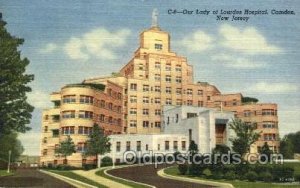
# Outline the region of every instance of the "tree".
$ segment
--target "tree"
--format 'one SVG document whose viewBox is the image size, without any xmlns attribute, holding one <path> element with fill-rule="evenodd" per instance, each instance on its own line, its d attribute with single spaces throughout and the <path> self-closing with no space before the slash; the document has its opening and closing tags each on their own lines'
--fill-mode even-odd
<svg viewBox="0 0 300 188">
<path fill-rule="evenodd" d="M 259 151 L 261 155 L 264 155 L 260 157 L 262 158 L 261 159 L 264 161 L 270 161 L 271 159 L 271 154 L 273 154 L 273 153 L 272 149 L 271 151 L 267 142 L 265 142 L 260 151 Z"/>
<path fill-rule="evenodd" d="M 21 154 L 23 153 L 24 149 L 21 143 L 17 138 L 17 134 L 15 133 L 11 133 L 13 134 L 6 135 L 2 135 L 0 138 L 0 148 L 1 146 L 0 153 L 0 161 L 4 161 L 6 163 L 8 160 L 8 154 L 10 150 L 11 152 L 11 161 L 14 162 L 18 159 Z"/>
<path fill-rule="evenodd" d="M 196 143 L 195 144 L 194 140 L 191 140 L 190 144 L 188 149 L 190 154 L 192 154 L 192 155 L 197 153 L 198 151 L 198 147 Z"/>
<path fill-rule="evenodd" d="M 228 154 L 229 151 L 230 153 L 230 149 L 227 145 L 223 144 L 220 144 L 216 145 L 217 146 L 213 149 L 212 153 L 214 154 L 218 154 L 216 153 L 221 154 Z"/>
<path fill-rule="evenodd" d="M 109 138 L 105 135 L 103 130 L 99 125 L 95 123 L 93 126 L 91 134 L 89 135 L 89 139 L 87 142 L 87 146 L 86 155 L 92 155 L 96 157 L 96 161 L 98 161 L 98 155 L 103 155 L 106 153 L 110 152 L 110 147 Z"/>
<path fill-rule="evenodd" d="M 34 108 L 27 101 L 26 93 L 31 91 L 31 88 L 26 85 L 34 79 L 33 75 L 29 74 L 25 74 L 26 68 L 30 61 L 26 58 L 21 58 L 21 54 L 17 47 L 23 44 L 24 40 L 10 35 L 10 34 L 5 27 L 6 23 L 0 17 L 0 138 L 5 134 L 9 134 L 15 131 L 24 133 L 30 129 L 27 125 L 30 123 L 31 113 Z"/>
<path fill-rule="evenodd" d="M 284 137 L 280 142 L 280 152 L 286 160 L 287 159 L 293 159 L 294 157 L 294 149 L 292 141 L 286 137 Z"/>
<path fill-rule="evenodd" d="M 249 152 L 250 150 L 250 146 L 257 141 L 260 135 L 259 133 L 255 132 L 256 126 L 254 123 L 250 124 L 246 124 L 246 123 L 239 119 L 233 119 L 229 124 L 230 129 L 234 130 L 236 137 L 232 138 L 230 138 L 230 140 L 232 143 L 232 149 L 236 152 L 240 154 L 242 159 L 244 159 L 245 154 Z"/>
<path fill-rule="evenodd" d="M 65 162 L 67 160 L 67 156 L 69 156 L 76 152 L 75 145 L 70 136 L 68 136 L 67 139 L 66 139 L 60 143 L 58 149 L 57 147 L 56 153 L 60 154 L 65 158 Z"/>
<path fill-rule="evenodd" d="M 291 141 L 291 143 L 293 146 L 293 153 L 300 153 L 300 131 L 299 131 L 295 133 L 290 133 L 287 135 L 286 135 L 284 139 L 288 140 L 287 139 Z"/>
</svg>

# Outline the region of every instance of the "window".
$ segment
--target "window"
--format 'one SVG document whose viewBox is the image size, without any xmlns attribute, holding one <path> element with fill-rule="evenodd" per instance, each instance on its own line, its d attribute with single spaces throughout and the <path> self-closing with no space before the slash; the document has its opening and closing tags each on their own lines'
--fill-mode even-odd
<svg viewBox="0 0 300 188">
<path fill-rule="evenodd" d="M 264 134 L 264 139 L 265 141 L 269 141 L 276 140 L 276 135 L 274 134 Z"/>
<path fill-rule="evenodd" d="M 137 151 L 141 151 L 141 141 L 137 141 L 136 149 Z"/>
<path fill-rule="evenodd" d="M 129 113 L 132 115 L 136 115 L 137 113 L 137 109 L 135 108 L 131 108 Z"/>
<path fill-rule="evenodd" d="M 182 105 L 182 100 L 181 99 L 177 99 L 176 101 L 176 105 Z"/>
<path fill-rule="evenodd" d="M 173 150 L 177 151 L 178 149 L 178 141 L 173 141 Z"/>
<path fill-rule="evenodd" d="M 136 127 L 137 125 L 137 121 L 135 120 L 130 120 L 130 127 Z"/>
<path fill-rule="evenodd" d="M 137 96 L 130 96 L 130 102 L 133 103 L 137 103 Z"/>
<path fill-rule="evenodd" d="M 176 65 L 175 71 L 176 70 L 177 72 L 181 72 L 181 65 Z"/>
<path fill-rule="evenodd" d="M 149 97 L 143 97 L 143 103 L 149 103 Z"/>
<path fill-rule="evenodd" d="M 47 137 L 44 137 L 43 139 L 43 143 L 47 143 Z"/>
<path fill-rule="evenodd" d="M 162 50 L 162 44 L 159 44 L 155 43 L 155 49 L 158 50 Z"/>
<path fill-rule="evenodd" d="M 203 94 L 203 90 L 198 90 L 197 94 L 202 96 Z"/>
<path fill-rule="evenodd" d="M 210 101 L 211 97 L 209 96 L 207 96 L 207 100 Z"/>
<path fill-rule="evenodd" d="M 166 64 L 165 70 L 167 71 L 171 71 L 171 64 Z"/>
<path fill-rule="evenodd" d="M 186 141 L 182 141 L 181 143 L 182 147 L 182 150 L 186 150 Z"/>
<path fill-rule="evenodd" d="M 67 127 L 63 127 L 61 128 L 62 132 L 63 135 L 67 135 L 74 134 L 74 126 L 65 126 Z"/>
<path fill-rule="evenodd" d="M 161 76 L 159 74 L 155 74 L 155 81 L 160 81 L 161 80 Z"/>
<path fill-rule="evenodd" d="M 172 100 L 169 98 L 167 98 L 166 101 L 166 105 L 172 105 Z"/>
<path fill-rule="evenodd" d="M 87 111 L 79 111 L 79 118 L 90 119 L 94 118 L 93 117 L 93 112 Z"/>
<path fill-rule="evenodd" d="M 145 150 L 148 151 L 148 144 L 145 145 Z"/>
<path fill-rule="evenodd" d="M 143 127 L 145 128 L 149 127 L 149 121 L 143 121 Z"/>
<path fill-rule="evenodd" d="M 265 115 L 269 115 L 273 116 L 276 115 L 276 111 L 272 109 L 263 109 L 262 111 L 262 115 L 265 116 Z"/>
<path fill-rule="evenodd" d="M 43 156 L 47 155 L 47 149 L 43 149 Z"/>
<path fill-rule="evenodd" d="M 48 126 L 45 126 L 44 128 L 44 132 L 48 132 Z"/>
<path fill-rule="evenodd" d="M 109 115 L 108 122 L 110 124 L 114 123 L 113 122 L 113 118 L 110 116 Z"/>
<path fill-rule="evenodd" d="M 171 87 L 166 87 L 166 93 L 171 94 Z"/>
<path fill-rule="evenodd" d="M 108 107 L 111 111 L 113 107 L 113 104 L 112 103 L 108 103 Z"/>
<path fill-rule="evenodd" d="M 161 126 L 161 122 L 155 122 L 155 126 L 156 128 L 160 128 Z"/>
<path fill-rule="evenodd" d="M 116 152 L 120 152 L 121 150 L 121 142 L 116 142 Z"/>
<path fill-rule="evenodd" d="M 143 92 L 145 92 L 149 91 L 149 85 L 143 85 Z"/>
<path fill-rule="evenodd" d="M 181 95 L 182 93 L 182 89 L 180 88 L 176 88 L 176 93 L 177 95 Z"/>
<path fill-rule="evenodd" d="M 166 151 L 169 150 L 169 141 L 165 141 L 165 149 Z"/>
<path fill-rule="evenodd" d="M 78 134 L 84 135 L 88 135 L 91 134 L 92 130 L 92 128 L 90 127 L 79 126 L 78 129 Z"/>
<path fill-rule="evenodd" d="M 178 123 L 179 119 L 179 115 L 177 114 L 176 113 L 176 118 L 175 122 Z"/>
<path fill-rule="evenodd" d="M 155 69 L 160 69 L 161 67 L 160 62 L 155 62 Z"/>
<path fill-rule="evenodd" d="M 159 104 L 160 102 L 160 98 L 155 98 L 154 102 L 156 103 L 154 104 Z"/>
<path fill-rule="evenodd" d="M 80 95 L 80 103 L 84 104 L 82 103 L 89 104 L 93 104 L 93 102 L 94 98 L 90 96 Z"/>
<path fill-rule="evenodd" d="M 75 95 L 65 95 L 67 96 L 63 96 L 63 103 L 75 103 L 76 102 Z"/>
<path fill-rule="evenodd" d="M 176 83 L 181 83 L 182 82 L 182 78 L 178 76 L 176 78 Z"/>
<path fill-rule="evenodd" d="M 137 90 L 137 84 L 132 83 L 130 86 L 130 90 L 135 91 Z"/>
<path fill-rule="evenodd" d="M 105 115 L 104 114 L 100 114 L 99 116 L 99 120 L 102 122 L 104 122 L 105 118 Z"/>
<path fill-rule="evenodd" d="M 203 101 L 198 101 L 198 107 L 203 107 Z"/>
<path fill-rule="evenodd" d="M 53 129 L 52 132 L 52 137 L 58 137 L 59 135 L 59 129 Z"/>
<path fill-rule="evenodd" d="M 251 115 L 251 111 L 249 110 L 245 110 L 244 113 L 244 117 L 250 117 Z"/>
<path fill-rule="evenodd" d="M 75 118 L 75 111 L 63 111 L 62 114 L 62 118 L 64 119 Z"/>
<path fill-rule="evenodd" d="M 105 101 L 103 100 L 100 101 L 100 106 L 101 108 L 105 108 Z"/>
<path fill-rule="evenodd" d="M 187 89 L 187 95 L 192 95 L 193 93 L 192 89 Z"/>
<path fill-rule="evenodd" d="M 126 151 L 130 151 L 130 141 L 127 141 L 126 144 Z"/>
<path fill-rule="evenodd" d="M 263 122 L 263 128 L 276 128 L 277 127 L 275 122 Z"/>
<path fill-rule="evenodd" d="M 188 106 L 192 106 L 193 105 L 193 101 L 191 100 L 187 100 L 187 104 Z"/>
<path fill-rule="evenodd" d="M 143 115 L 149 115 L 149 109 L 143 109 Z"/>
<path fill-rule="evenodd" d="M 155 115 L 156 115 L 160 116 L 161 114 L 161 110 L 159 109 L 155 109 Z"/>
<path fill-rule="evenodd" d="M 138 68 L 139 66 L 139 70 L 143 70 L 144 68 L 143 64 L 139 64 Z"/>
<path fill-rule="evenodd" d="M 234 99 L 232 105 L 235 106 L 237 105 L 237 103 L 236 99 Z"/>
<path fill-rule="evenodd" d="M 165 81 L 169 83 L 171 82 L 171 76 L 170 75 L 166 75 Z"/>
<path fill-rule="evenodd" d="M 77 145 L 77 151 L 81 153 L 86 151 L 87 144 L 85 143 L 81 143 L 80 141 Z"/>
<path fill-rule="evenodd" d="M 157 145 L 157 149 L 159 152 L 160 148 L 160 144 Z"/>
<path fill-rule="evenodd" d="M 160 86 L 155 86 L 155 92 L 161 92 L 161 90 Z"/>
</svg>

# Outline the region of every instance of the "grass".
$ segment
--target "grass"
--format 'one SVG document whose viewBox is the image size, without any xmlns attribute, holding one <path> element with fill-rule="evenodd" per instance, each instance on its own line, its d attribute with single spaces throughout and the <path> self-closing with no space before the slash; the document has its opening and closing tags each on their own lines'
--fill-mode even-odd
<svg viewBox="0 0 300 188">
<path fill-rule="evenodd" d="M 54 170 L 48 170 L 48 171 L 64 176 L 69 177 L 69 178 L 77 180 L 91 185 L 95 186 L 99 188 L 107 188 L 107 186 L 105 186 L 89 179 L 82 176 L 76 174 L 70 171 Z"/>
<path fill-rule="evenodd" d="M 7 173 L 7 170 L 0 170 L 0 177 L 9 176 L 9 175 L 13 175 L 13 172 Z"/>
<path fill-rule="evenodd" d="M 265 187 L 272 188 L 294 188 L 298 187 L 299 188 L 299 184 L 297 185 L 292 185 L 276 184 L 272 183 L 256 182 L 252 182 L 236 180 L 231 181 L 229 180 L 219 180 L 209 179 L 187 175 L 180 175 L 177 167 L 172 167 L 164 170 L 165 173 L 171 175 L 190 178 L 194 179 L 207 180 L 223 183 L 228 183 L 232 184 L 235 188 L 267 188 Z M 283 164 L 286 165 L 290 165 L 294 167 L 296 173 L 300 173 L 300 163 L 294 164 L 296 163 L 291 164 L 291 163 L 289 164 Z"/>
<path fill-rule="evenodd" d="M 128 181 L 116 178 L 109 176 L 104 173 L 104 169 L 97 171 L 96 174 L 97 175 L 111 180 L 122 184 L 125 185 L 135 188 L 150 188 L 147 186 L 143 185 Z"/>
</svg>

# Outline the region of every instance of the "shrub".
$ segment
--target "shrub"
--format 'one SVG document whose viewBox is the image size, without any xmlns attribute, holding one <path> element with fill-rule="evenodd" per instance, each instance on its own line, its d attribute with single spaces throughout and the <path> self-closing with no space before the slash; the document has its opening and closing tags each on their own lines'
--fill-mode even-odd
<svg viewBox="0 0 300 188">
<path fill-rule="evenodd" d="M 181 175 L 185 175 L 188 169 L 188 165 L 186 164 L 179 164 L 178 167 L 178 169 Z"/>
<path fill-rule="evenodd" d="M 271 172 L 272 170 L 272 166 L 266 165 L 255 165 L 254 170 L 255 172 L 259 174 L 259 173 L 266 172 Z"/>
<path fill-rule="evenodd" d="M 52 163 L 48 163 L 47 165 L 47 169 L 48 168 L 52 169 L 53 168 L 53 164 Z"/>
<path fill-rule="evenodd" d="M 263 172 L 259 173 L 258 179 L 265 182 L 271 182 L 273 178 L 272 174 L 269 172 Z"/>
<path fill-rule="evenodd" d="M 213 173 L 211 177 L 214 179 L 222 179 L 223 177 L 223 173 L 220 171 L 217 171 L 213 172 Z"/>
<path fill-rule="evenodd" d="M 89 170 L 97 168 L 97 165 L 95 164 L 83 164 L 83 169 L 85 170 Z"/>
<path fill-rule="evenodd" d="M 299 181 L 300 183 L 300 174 L 296 174 L 295 177 L 295 181 Z"/>
<path fill-rule="evenodd" d="M 253 182 L 258 179 L 258 177 L 257 173 L 253 171 L 249 171 L 249 172 L 245 174 L 246 179 L 249 181 Z"/>
<path fill-rule="evenodd" d="M 80 168 L 68 165 L 64 164 L 60 164 L 56 166 L 56 170 L 75 170 L 80 169 Z"/>
<path fill-rule="evenodd" d="M 112 159 L 110 157 L 106 156 L 102 158 L 101 161 L 101 167 L 112 166 Z"/>
<path fill-rule="evenodd" d="M 289 181 L 295 177 L 293 177 L 294 173 L 294 169 L 292 167 L 282 166 L 274 166 L 273 170 L 272 171 L 272 175 L 274 180 L 277 181 L 281 182 L 288 181 Z"/>
<path fill-rule="evenodd" d="M 229 180 L 233 180 L 236 179 L 236 175 L 234 171 L 227 171 L 229 172 L 225 173 L 224 178 Z"/>
<path fill-rule="evenodd" d="M 182 154 L 181 153 L 177 151 L 175 153 L 174 151 L 174 155 L 173 153 L 175 161 L 178 161 L 178 156 Z"/>
<path fill-rule="evenodd" d="M 207 176 L 205 177 L 209 177 L 213 174 L 212 173 L 210 169 L 206 168 L 203 172 L 203 175 Z"/>
</svg>

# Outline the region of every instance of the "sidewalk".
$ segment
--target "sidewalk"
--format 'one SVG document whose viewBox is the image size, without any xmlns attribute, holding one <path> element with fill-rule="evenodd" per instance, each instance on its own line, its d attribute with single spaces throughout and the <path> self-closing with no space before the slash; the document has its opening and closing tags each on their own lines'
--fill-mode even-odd
<svg viewBox="0 0 300 188">
<path fill-rule="evenodd" d="M 96 169 L 87 171 L 81 170 L 77 170 L 71 171 L 77 174 L 85 177 L 108 187 L 115 187 L 130 188 L 130 187 L 125 185 L 111 180 L 97 175 L 95 174 L 99 169 Z"/>
</svg>

